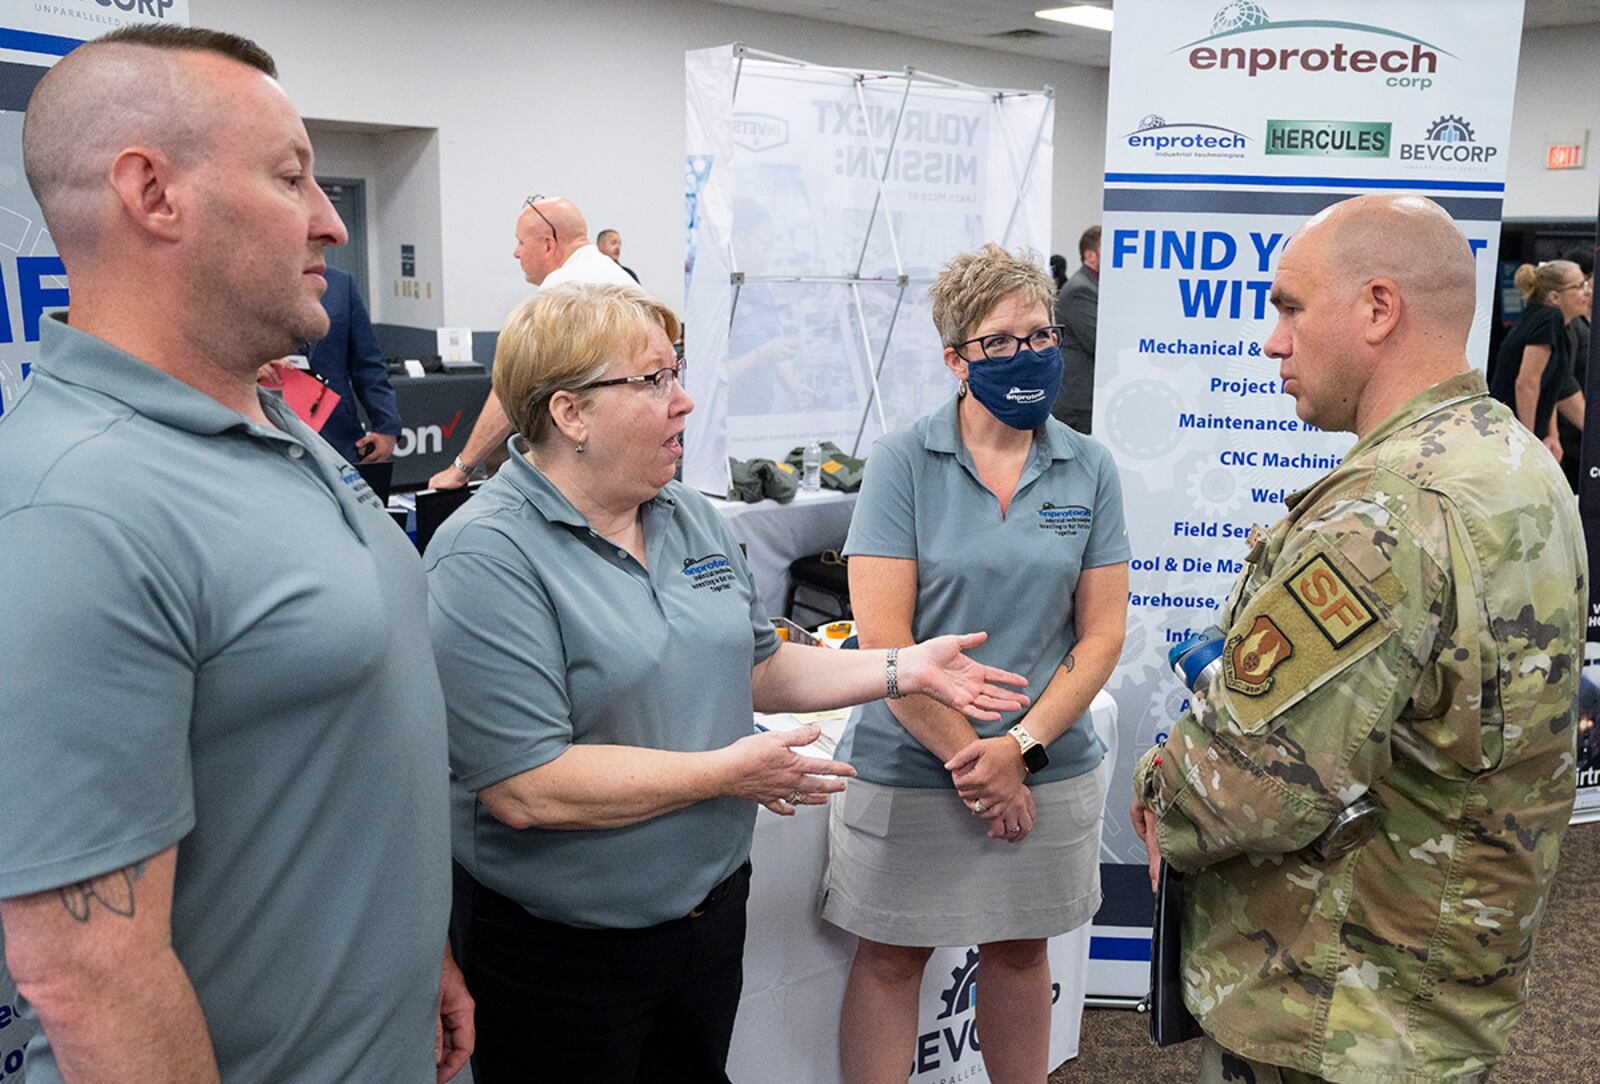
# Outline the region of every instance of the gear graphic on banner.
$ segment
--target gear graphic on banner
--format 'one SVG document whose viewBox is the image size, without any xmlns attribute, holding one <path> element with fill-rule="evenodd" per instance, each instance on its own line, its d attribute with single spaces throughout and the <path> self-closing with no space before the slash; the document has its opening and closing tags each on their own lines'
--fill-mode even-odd
<svg viewBox="0 0 1600 1084">
<path fill-rule="evenodd" d="M 1202 461 L 1196 464 L 1187 477 L 1188 491 L 1194 503 L 1195 509 L 1218 516 L 1230 513 L 1240 507 L 1247 498 L 1246 485 L 1238 473 L 1216 464 Z"/>
<path fill-rule="evenodd" d="M 1425 137 L 1428 141 L 1443 142 L 1474 142 L 1473 130 L 1463 117 L 1456 115 L 1444 115 L 1431 125 Z"/>
<path fill-rule="evenodd" d="M 945 1008 L 936 1019 L 946 1019 L 970 1009 L 975 1005 L 977 970 L 981 961 L 978 949 L 968 949 L 964 963 L 951 970 L 952 985 L 939 994 Z"/>
</svg>

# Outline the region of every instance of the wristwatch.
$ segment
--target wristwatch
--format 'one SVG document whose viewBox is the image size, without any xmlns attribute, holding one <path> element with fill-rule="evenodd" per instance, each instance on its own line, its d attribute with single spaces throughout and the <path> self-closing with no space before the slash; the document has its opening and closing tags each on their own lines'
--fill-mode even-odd
<svg viewBox="0 0 1600 1084">
<path fill-rule="evenodd" d="M 1010 737 L 1016 740 L 1021 748 L 1023 762 L 1028 773 L 1033 774 L 1043 769 L 1050 762 L 1044 745 L 1040 743 L 1019 723 L 1008 731 Z"/>
<path fill-rule="evenodd" d="M 452 466 L 458 471 L 470 479 L 475 471 L 476 466 L 465 463 L 459 455 L 454 457 Z"/>
</svg>

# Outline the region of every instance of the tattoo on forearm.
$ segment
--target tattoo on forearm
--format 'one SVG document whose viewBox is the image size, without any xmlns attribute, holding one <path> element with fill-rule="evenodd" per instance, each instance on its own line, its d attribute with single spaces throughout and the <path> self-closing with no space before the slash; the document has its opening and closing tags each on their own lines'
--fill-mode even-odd
<svg viewBox="0 0 1600 1084">
<path fill-rule="evenodd" d="M 1075 664 L 1075 659 L 1073 655 L 1069 653 L 1064 659 L 1061 667 L 1064 671 L 1069 672 L 1073 671 Z"/>
<path fill-rule="evenodd" d="M 81 924 L 90 921 L 92 903 L 97 901 L 109 912 L 126 917 L 133 917 L 136 909 L 135 904 L 134 883 L 145 872 L 146 862 L 139 862 L 133 866 L 76 884 L 60 888 L 59 894 L 63 907 Z"/>
</svg>

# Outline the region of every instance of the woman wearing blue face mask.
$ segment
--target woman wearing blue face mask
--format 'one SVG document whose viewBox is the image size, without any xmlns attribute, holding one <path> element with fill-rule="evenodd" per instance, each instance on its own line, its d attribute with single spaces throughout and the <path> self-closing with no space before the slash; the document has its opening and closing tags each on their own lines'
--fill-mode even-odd
<svg viewBox="0 0 1600 1084">
<path fill-rule="evenodd" d="M 1105 753 L 1088 717 L 1089 704 L 1112 672 L 1125 632 L 1129 556 L 1117 473 L 1106 449 L 1049 416 L 1063 374 L 1058 329 L 1050 325 L 1051 280 L 1035 260 L 990 244 L 950 261 L 930 291 L 945 362 L 960 388 L 944 407 L 879 441 L 870 456 L 846 548 L 853 608 L 863 648 L 905 645 L 955 628 L 988 628 L 991 639 L 976 652 L 985 662 L 1027 675 L 1035 703 L 992 724 L 974 724 L 922 696 L 911 696 L 856 709 L 837 754 L 859 774 L 833 811 L 822 917 L 860 937 L 842 1010 L 841 1051 L 848 1084 L 903 1081 L 914 1052 L 921 973 L 934 946 L 981 945 L 982 981 L 976 1024 L 989 1077 L 998 1084 L 1041 1081 L 1046 1075 L 1052 993 L 1045 941 L 1089 921 L 1099 905 L 1097 829 L 1105 794 L 1094 771 Z"/>
</svg>

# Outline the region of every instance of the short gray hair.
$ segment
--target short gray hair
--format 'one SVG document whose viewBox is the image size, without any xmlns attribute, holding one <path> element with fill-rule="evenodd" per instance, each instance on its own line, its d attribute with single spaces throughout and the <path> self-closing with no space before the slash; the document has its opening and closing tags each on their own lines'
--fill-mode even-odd
<svg viewBox="0 0 1600 1084">
<path fill-rule="evenodd" d="M 943 345 L 953 346 L 970 338 L 970 333 L 1001 300 L 1013 294 L 1022 294 L 1025 300 L 1043 305 L 1049 311 L 1055 296 L 1052 280 L 1041 264 L 1039 254 L 1027 248 L 1013 254 L 991 241 L 978 250 L 958 255 L 946 264 L 929 290 L 933 318 Z"/>
</svg>

